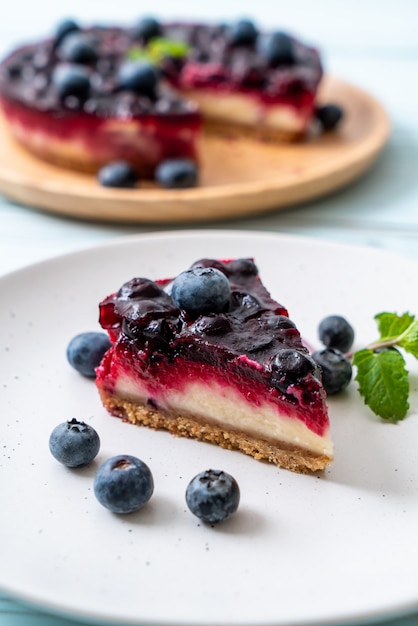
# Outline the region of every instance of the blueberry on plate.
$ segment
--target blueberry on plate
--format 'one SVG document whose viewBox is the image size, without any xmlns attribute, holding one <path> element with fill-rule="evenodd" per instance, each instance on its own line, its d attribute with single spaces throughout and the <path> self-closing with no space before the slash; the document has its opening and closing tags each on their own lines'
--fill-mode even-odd
<svg viewBox="0 0 418 626">
<path fill-rule="evenodd" d="M 118 455 L 106 460 L 97 471 L 94 481 L 94 492 L 96 497 L 101 504 L 112 512 L 124 514 L 133 512 L 143 507 L 150 499 L 154 490 L 154 483 L 152 474 L 149 468 L 142 460 L 130 455 Z"/>
<path fill-rule="evenodd" d="M 196 163 L 189 159 L 168 159 L 160 163 L 156 169 L 155 176 L 156 181 L 164 188 L 186 188 L 196 186 L 198 179 L 198 168 Z"/>
<path fill-rule="evenodd" d="M 229 474 L 220 470 L 209 469 L 195 476 L 188 485 L 186 491 L 186 501 L 189 508 L 192 513 L 204 522 L 212 524 L 224 521 L 237 511 L 240 499 L 240 492 L 238 484 L 234 478 Z"/>
<path fill-rule="evenodd" d="M 171 296 L 175 304 L 178 308 L 183 309 L 193 315 L 198 315 L 210 313 L 221 313 L 227 306 L 230 301 L 231 293 L 229 281 L 223 273 L 215 268 L 211 267 L 195 267 L 179 274 L 174 281 L 172 285 Z"/>
<path fill-rule="evenodd" d="M 146 43 L 150 40 L 154 38 L 161 37 L 163 34 L 162 28 L 160 22 L 156 19 L 152 17 L 142 17 L 134 29 L 134 34 L 135 38 L 142 39 Z"/>
<path fill-rule="evenodd" d="M 120 89 L 132 91 L 138 94 L 142 94 L 154 98 L 159 79 L 159 74 L 157 70 L 152 64 L 147 61 L 133 61 L 127 60 L 120 65 L 118 73 L 118 84 Z"/>
<path fill-rule="evenodd" d="M 69 96 L 74 96 L 82 100 L 87 99 L 90 93 L 91 86 L 89 69 L 81 65 L 69 63 L 58 63 L 52 73 L 52 84 L 55 88 L 61 100 L 62 100 Z"/>
<path fill-rule="evenodd" d="M 71 366 L 81 374 L 87 377 L 95 377 L 95 370 L 99 365 L 104 355 L 111 345 L 108 335 L 102 332 L 97 332 L 91 331 L 78 334 L 68 344 L 66 353 L 67 359 Z"/>
<path fill-rule="evenodd" d="M 339 105 L 333 104 L 326 104 L 317 108 L 315 113 L 318 120 L 324 132 L 335 130 L 334 129 L 338 126 L 342 119 L 344 115 L 344 111 Z"/>
<path fill-rule="evenodd" d="M 344 317 L 337 315 L 330 315 L 323 319 L 319 325 L 318 330 L 319 338 L 326 347 L 334 348 L 344 353 L 349 351 L 353 344 L 354 338 L 354 330 L 348 321 Z"/>
<path fill-rule="evenodd" d="M 137 184 L 139 180 L 139 175 L 129 162 L 121 160 L 110 162 L 101 168 L 97 174 L 99 182 L 102 186 L 120 188 L 134 188 Z"/>
<path fill-rule="evenodd" d="M 57 461 L 68 467 L 72 468 L 84 466 L 90 463 L 98 454 L 100 447 L 100 439 L 94 428 L 82 421 L 79 421 L 74 418 L 55 427 L 50 436 L 49 441 L 49 448 L 51 453 Z"/>
<path fill-rule="evenodd" d="M 328 395 L 333 395 L 338 393 L 347 387 L 351 380 L 352 376 L 352 366 L 350 361 L 346 358 L 342 352 L 333 348 L 327 348 L 312 353 L 312 358 L 317 362 L 321 369 L 322 375 L 322 382 L 325 390 Z"/>
</svg>

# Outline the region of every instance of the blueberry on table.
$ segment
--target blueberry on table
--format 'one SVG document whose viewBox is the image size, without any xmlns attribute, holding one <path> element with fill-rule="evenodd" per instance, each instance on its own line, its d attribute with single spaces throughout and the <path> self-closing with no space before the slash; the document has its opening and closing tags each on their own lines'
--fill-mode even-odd
<svg viewBox="0 0 418 626">
<path fill-rule="evenodd" d="M 82 100 L 87 99 L 90 93 L 91 86 L 90 77 L 90 73 L 86 67 L 77 64 L 63 63 L 57 64 L 52 73 L 52 84 L 55 88 L 61 100 L 62 100 L 69 96 L 74 96 Z"/>
<path fill-rule="evenodd" d="M 160 22 L 156 19 L 152 17 L 143 17 L 136 26 L 134 30 L 134 34 L 135 38 L 142 39 L 146 43 L 150 40 L 154 38 L 161 37 L 163 34 L 162 28 Z"/>
<path fill-rule="evenodd" d="M 333 395 L 338 393 L 347 387 L 351 380 L 352 376 L 352 366 L 350 361 L 346 358 L 342 352 L 333 348 L 327 348 L 312 353 L 312 358 L 317 362 L 321 369 L 322 375 L 322 382 L 325 390 L 328 395 Z"/>
<path fill-rule="evenodd" d="M 184 310 L 193 315 L 198 315 L 210 313 L 220 313 L 227 307 L 230 301 L 231 293 L 229 281 L 223 273 L 215 268 L 211 267 L 196 267 L 181 273 L 177 276 L 172 285 L 171 295 L 174 302 L 177 307 Z"/>
<path fill-rule="evenodd" d="M 97 176 L 100 184 L 105 187 L 128 188 L 134 188 L 137 184 L 139 180 L 139 175 L 130 163 L 123 160 L 109 162 L 100 169 Z"/>
<path fill-rule="evenodd" d="M 82 421 L 79 421 L 74 418 L 55 427 L 50 436 L 49 441 L 49 448 L 51 453 L 57 461 L 68 467 L 72 468 L 84 466 L 90 463 L 98 454 L 100 447 L 100 439 L 94 428 Z"/>
<path fill-rule="evenodd" d="M 133 61 L 127 60 L 120 65 L 118 73 L 118 85 L 120 89 L 132 91 L 138 94 L 142 94 L 154 98 L 159 79 L 159 74 L 157 69 L 152 64 L 147 61 Z"/>
<path fill-rule="evenodd" d="M 198 179 L 198 167 L 196 163 L 189 159 L 168 159 L 161 162 L 156 169 L 155 175 L 155 179 L 163 188 L 187 188 L 196 186 Z"/>
<path fill-rule="evenodd" d="M 99 365 L 104 355 L 111 345 L 108 335 L 102 332 L 96 332 L 92 331 L 78 334 L 68 344 L 66 353 L 67 359 L 71 366 L 81 374 L 87 377 L 95 378 L 95 370 Z"/>
<path fill-rule="evenodd" d="M 204 522 L 212 524 L 224 521 L 237 511 L 240 499 L 240 492 L 238 484 L 234 478 L 229 474 L 223 471 L 219 470 L 210 469 L 195 476 L 188 485 L 186 491 L 186 501 L 189 508 L 193 514 Z"/>
<path fill-rule="evenodd" d="M 335 129 L 341 121 L 344 115 L 344 111 L 339 105 L 333 104 L 328 104 L 317 107 L 315 114 L 318 120 L 324 132 L 325 131 L 331 131 Z"/>
<path fill-rule="evenodd" d="M 152 474 L 149 468 L 142 460 L 130 455 L 119 455 L 106 460 L 97 471 L 94 481 L 94 492 L 96 497 L 101 504 L 112 512 L 123 514 L 130 513 L 140 509 L 148 502 L 154 492 L 154 483 Z"/>
<path fill-rule="evenodd" d="M 354 330 L 348 321 L 344 317 L 337 315 L 330 315 L 323 319 L 319 325 L 318 330 L 319 338 L 326 347 L 334 348 L 344 353 L 349 351 L 353 344 L 354 338 Z"/>
<path fill-rule="evenodd" d="M 254 45 L 257 39 L 258 33 L 257 29 L 252 21 L 247 19 L 243 19 L 238 21 L 230 27 L 228 41 L 231 46 L 249 46 Z"/>
</svg>

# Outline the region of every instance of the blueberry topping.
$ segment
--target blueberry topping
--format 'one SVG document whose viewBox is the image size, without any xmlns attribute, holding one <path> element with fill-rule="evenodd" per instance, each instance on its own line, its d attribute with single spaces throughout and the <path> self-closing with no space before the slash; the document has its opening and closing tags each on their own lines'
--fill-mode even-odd
<svg viewBox="0 0 418 626">
<path fill-rule="evenodd" d="M 73 468 L 88 465 L 97 455 L 100 448 L 100 439 L 94 428 L 82 421 L 79 421 L 74 418 L 66 422 L 62 423 L 55 427 L 50 436 L 49 441 L 49 449 L 54 458 L 65 466 Z"/>
<path fill-rule="evenodd" d="M 117 294 L 119 299 L 148 298 L 153 298 L 162 296 L 164 293 L 160 286 L 148 278 L 136 277 L 121 286 Z"/>
<path fill-rule="evenodd" d="M 63 63 L 61 64 L 57 64 L 52 73 L 52 83 L 56 89 L 61 100 L 63 100 L 69 96 L 74 96 L 84 101 L 89 95 L 91 86 L 90 81 L 90 72 L 83 66 L 75 64 L 69 64 Z"/>
<path fill-rule="evenodd" d="M 192 267 L 191 265 L 191 269 L 195 268 L 200 267 L 204 268 L 211 267 L 218 269 L 220 271 L 225 274 L 227 273 L 227 270 L 225 266 L 221 261 L 214 259 L 207 258 L 203 258 L 193 263 Z"/>
<path fill-rule="evenodd" d="M 334 348 L 344 353 L 349 351 L 353 344 L 354 338 L 354 331 L 352 327 L 344 317 L 337 315 L 331 315 L 322 320 L 318 328 L 319 338 L 326 347 Z"/>
<path fill-rule="evenodd" d="M 240 499 L 240 492 L 238 484 L 234 478 L 229 474 L 223 471 L 210 469 L 199 474 L 192 479 L 186 489 L 186 502 L 191 512 L 200 519 L 207 523 L 212 524 L 224 521 L 237 511 Z"/>
<path fill-rule="evenodd" d="M 258 273 L 258 269 L 254 262 L 250 259 L 246 258 L 241 258 L 243 259 L 239 259 L 232 261 L 229 265 L 229 270 L 231 274 L 235 273 L 240 274 L 245 276 L 249 276 L 251 275 L 256 276 Z"/>
<path fill-rule="evenodd" d="M 186 271 L 178 275 L 174 281 L 172 287 L 172 298 L 178 308 L 183 309 L 193 315 L 222 312 L 228 306 L 231 294 L 229 281 L 223 273 L 214 268 L 204 268 L 198 267 Z"/>
<path fill-rule="evenodd" d="M 229 44 L 232 46 L 251 46 L 255 44 L 258 35 L 258 31 L 254 24 L 251 20 L 243 19 L 238 21 L 233 25 L 231 27 L 229 31 Z"/>
<path fill-rule="evenodd" d="M 163 35 L 163 31 L 160 22 L 156 19 L 152 17 L 143 17 L 139 22 L 135 28 L 134 32 L 134 36 L 139 39 L 141 39 L 146 43 L 151 39 L 160 37 Z"/>
<path fill-rule="evenodd" d="M 80 29 L 78 25 L 73 19 L 68 19 L 61 22 L 57 27 L 55 37 L 55 46 L 58 46 L 70 33 L 74 33 L 79 31 Z"/>
<path fill-rule="evenodd" d="M 136 186 L 139 180 L 138 174 L 129 162 L 121 160 L 111 162 L 101 168 L 98 173 L 98 179 L 100 184 L 105 187 L 128 188 L 132 188 Z"/>
<path fill-rule="evenodd" d="M 118 77 L 118 81 L 120 89 L 132 91 L 137 94 L 142 94 L 154 99 L 159 79 L 159 75 L 157 69 L 150 63 L 146 61 L 125 61 L 119 66 Z"/>
<path fill-rule="evenodd" d="M 317 362 L 321 369 L 322 373 L 322 381 L 324 388 L 328 395 L 333 395 L 338 393 L 347 387 L 351 380 L 352 376 L 352 366 L 349 360 L 345 357 L 343 353 L 333 348 L 326 348 L 312 354 L 312 358 Z"/>
<path fill-rule="evenodd" d="M 129 455 L 118 455 L 107 460 L 101 465 L 96 474 L 94 481 L 94 492 L 96 497 L 101 504 L 112 512 L 121 514 L 130 513 L 140 509 L 148 502 L 154 492 L 154 483 L 151 471 L 145 463 L 136 457 Z"/>
<path fill-rule="evenodd" d="M 196 186 L 198 179 L 198 167 L 194 161 L 187 159 L 169 159 L 160 163 L 155 172 L 155 179 L 163 188 L 186 188 Z"/>
<path fill-rule="evenodd" d="M 196 323 L 195 328 L 197 332 L 208 335 L 223 335 L 232 330 L 231 323 L 225 315 L 220 314 L 213 316 L 203 316 L 199 317 Z"/>
<path fill-rule="evenodd" d="M 106 351 L 110 348 L 111 344 L 107 334 L 100 332 L 85 332 L 77 335 L 72 339 L 68 345 L 66 353 L 67 359 L 71 366 L 84 376 L 93 378 L 95 375 L 95 370 L 99 365 Z"/>
<path fill-rule="evenodd" d="M 293 40 L 288 34 L 281 32 L 275 32 L 266 39 L 261 47 L 261 53 L 266 60 L 269 67 L 273 68 L 282 65 L 292 65 L 295 61 Z"/>
<path fill-rule="evenodd" d="M 310 374 L 315 375 L 316 371 L 315 363 L 309 355 L 293 349 L 286 348 L 278 352 L 273 358 L 270 364 L 270 368 L 272 373 L 272 380 L 279 390 L 286 394 L 289 385 L 297 383 L 301 379 Z"/>
<path fill-rule="evenodd" d="M 59 47 L 59 56 L 64 61 L 81 64 L 93 64 L 97 62 L 98 56 L 96 51 L 85 35 L 78 32 L 74 32 L 67 35 Z"/>
<path fill-rule="evenodd" d="M 343 109 L 339 106 L 335 104 L 329 104 L 318 107 L 316 110 L 316 116 L 322 128 L 325 132 L 334 130 L 338 126 L 342 119 L 344 115 Z"/>
</svg>

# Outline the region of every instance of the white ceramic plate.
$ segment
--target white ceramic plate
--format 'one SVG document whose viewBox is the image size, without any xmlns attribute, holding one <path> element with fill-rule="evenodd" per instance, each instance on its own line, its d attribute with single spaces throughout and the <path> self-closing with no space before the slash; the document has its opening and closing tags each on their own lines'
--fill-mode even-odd
<svg viewBox="0 0 418 626">
<path fill-rule="evenodd" d="M 418 367 L 410 361 L 411 407 L 407 420 L 397 425 L 380 423 L 364 405 L 353 384 L 348 392 L 329 401 L 336 460 L 330 470 L 314 476 L 300 476 L 234 452 L 126 424 L 105 414 L 95 391 L 94 383 L 79 376 L 66 362 L 65 352 L 68 341 L 78 332 L 97 328 L 98 301 L 135 275 L 158 277 L 174 275 L 200 257 L 254 256 L 264 280 L 274 296 L 285 305 L 307 339 L 315 345 L 317 323 L 328 313 L 343 313 L 357 330 L 357 348 L 376 337 L 374 314 L 384 310 L 415 313 L 417 263 L 376 251 L 286 236 L 240 232 L 191 231 L 135 237 L 30 267 L 1 278 L 0 343 L 1 418 L 0 425 L 1 536 L 0 585 L 7 591 L 50 610 L 78 618 L 148 626 L 245 626 L 300 625 L 382 618 L 418 607 L 418 531 Z M 155 477 L 155 495 L 143 510 L 129 516 L 114 516 L 95 500 L 91 481 L 100 462 L 117 453 L 133 453 L 148 463 Z M 212 528 L 201 524 L 186 508 L 184 494 L 188 481 L 199 471 L 215 466 L 234 474 L 243 493 L 239 512 L 225 524 Z M 72 416 L 89 422 L 98 430 L 103 444 L 97 460 L 87 469 L 69 470 L 58 464 L 47 451 L 51 428 Z"/>
</svg>

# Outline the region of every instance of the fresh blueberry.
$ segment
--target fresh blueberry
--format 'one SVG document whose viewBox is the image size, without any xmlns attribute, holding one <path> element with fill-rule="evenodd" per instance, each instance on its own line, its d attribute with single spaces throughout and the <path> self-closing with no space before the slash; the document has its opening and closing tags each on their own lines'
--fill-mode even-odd
<svg viewBox="0 0 418 626">
<path fill-rule="evenodd" d="M 161 37 L 163 33 L 161 25 L 158 20 L 152 17 L 144 17 L 139 21 L 134 30 L 134 36 L 139 39 L 142 39 L 146 44 L 150 39 Z"/>
<path fill-rule="evenodd" d="M 64 465 L 71 468 L 84 466 L 91 462 L 98 454 L 100 447 L 100 439 L 94 428 L 82 421 L 79 421 L 74 418 L 55 427 L 50 436 L 49 441 L 49 448 L 54 458 Z"/>
<path fill-rule="evenodd" d="M 319 106 L 316 110 L 316 116 L 322 128 L 325 132 L 334 130 L 338 126 L 342 119 L 344 115 L 343 109 L 339 106 L 335 104 L 325 104 L 327 105 Z"/>
<path fill-rule="evenodd" d="M 154 483 L 152 474 L 149 468 L 142 460 L 130 455 L 119 455 L 108 459 L 101 465 L 96 474 L 94 481 L 94 493 L 100 503 L 114 513 L 130 513 L 140 509 L 150 500 L 154 490 Z"/>
<path fill-rule="evenodd" d="M 322 373 L 322 381 L 324 388 L 328 395 L 333 395 L 338 393 L 347 387 L 351 380 L 352 376 L 352 366 L 349 360 L 345 357 L 343 353 L 333 348 L 327 348 L 312 353 L 312 358 L 317 362 L 321 369 Z"/>
<path fill-rule="evenodd" d="M 272 379 L 277 388 L 285 394 L 289 386 L 296 383 L 309 374 L 317 375 L 316 364 L 309 355 L 294 349 L 287 348 L 281 350 L 275 355 L 270 364 Z"/>
<path fill-rule="evenodd" d="M 52 75 L 52 83 L 57 91 L 59 96 L 62 100 L 69 96 L 74 96 L 84 101 L 89 95 L 91 86 L 90 81 L 90 72 L 83 66 L 75 64 L 59 63 L 54 69 Z"/>
<path fill-rule="evenodd" d="M 66 19 L 58 24 L 55 34 L 55 40 L 54 44 L 57 46 L 71 33 L 79 32 L 80 30 L 79 26 L 76 21 L 70 19 Z"/>
<path fill-rule="evenodd" d="M 258 33 L 257 29 L 252 21 L 247 19 L 243 19 L 238 21 L 232 25 L 229 31 L 229 42 L 231 46 L 249 46 L 254 45 L 257 39 Z"/>
<path fill-rule="evenodd" d="M 59 47 L 59 55 L 62 60 L 72 63 L 85 64 L 92 64 L 96 63 L 98 56 L 96 51 L 93 46 L 84 34 L 77 32 L 72 32 L 67 35 Z"/>
<path fill-rule="evenodd" d="M 95 370 L 99 365 L 106 351 L 110 348 L 111 344 L 107 334 L 100 332 L 92 332 L 79 333 L 69 343 L 66 351 L 67 359 L 74 369 L 84 376 L 89 377 L 95 377 Z"/>
<path fill-rule="evenodd" d="M 319 338 L 326 347 L 334 348 L 344 353 L 349 351 L 352 346 L 354 339 L 354 331 L 352 327 L 344 317 L 337 315 L 331 315 L 322 320 L 318 328 Z"/>
<path fill-rule="evenodd" d="M 130 163 L 126 161 L 121 160 L 119 161 L 114 161 L 107 164 L 100 169 L 98 173 L 98 179 L 101 185 L 106 187 L 129 188 L 135 187 L 139 180 L 139 177 L 137 173 Z"/>
<path fill-rule="evenodd" d="M 159 79 L 159 75 L 157 69 L 150 63 L 146 61 L 128 61 L 123 62 L 119 67 L 118 76 L 118 82 L 120 89 L 132 91 L 138 94 L 142 94 L 154 98 Z"/>
<path fill-rule="evenodd" d="M 238 510 L 240 498 L 240 492 L 238 484 L 234 478 L 229 474 L 223 471 L 210 469 L 199 474 L 192 479 L 186 489 L 186 501 L 189 508 L 192 513 L 204 522 L 212 524 L 220 522 L 225 520 Z"/>
<path fill-rule="evenodd" d="M 230 300 L 231 294 L 229 281 L 223 273 L 216 269 L 211 267 L 206 268 L 198 267 L 186 271 L 178 275 L 172 285 L 171 297 L 178 308 L 183 309 L 196 316 L 201 314 L 214 313 L 220 313 L 226 308 Z"/>
<path fill-rule="evenodd" d="M 155 176 L 156 181 L 164 188 L 186 188 L 196 186 L 198 179 L 198 168 L 196 163 L 189 159 L 168 159 L 160 163 L 156 169 Z"/>
<path fill-rule="evenodd" d="M 278 31 L 271 34 L 262 42 L 261 51 L 262 56 L 266 59 L 268 66 L 273 68 L 282 65 L 289 65 L 293 64 L 295 60 L 294 47 L 292 38 L 286 33 Z"/>
</svg>

